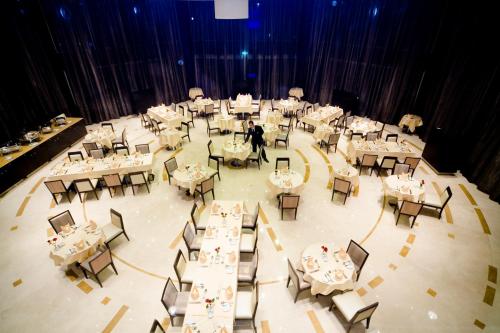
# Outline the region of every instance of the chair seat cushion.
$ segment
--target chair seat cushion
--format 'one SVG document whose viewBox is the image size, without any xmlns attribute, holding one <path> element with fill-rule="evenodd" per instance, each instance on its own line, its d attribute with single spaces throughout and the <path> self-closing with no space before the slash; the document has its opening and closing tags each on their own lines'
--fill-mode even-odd
<svg viewBox="0 0 500 333">
<path fill-rule="evenodd" d="M 176 297 L 175 304 L 173 307 L 169 308 L 169 312 L 171 316 L 185 315 L 189 297 L 190 293 L 191 292 L 179 292 Z"/>
<path fill-rule="evenodd" d="M 239 263 L 238 272 L 238 281 L 243 282 L 251 282 L 255 274 L 256 268 L 253 264 L 252 262 L 241 262 Z"/>
<path fill-rule="evenodd" d="M 253 309 L 252 308 L 252 291 L 239 291 L 237 292 L 236 303 L 236 311 L 235 318 L 238 319 L 251 319 L 253 318 L 252 313 Z"/>
<path fill-rule="evenodd" d="M 219 127 L 219 125 L 217 121 L 209 121 L 209 125 L 210 129 L 218 129 Z"/>
<path fill-rule="evenodd" d="M 428 206 L 438 207 L 442 207 L 442 204 L 440 199 L 437 195 L 433 195 L 429 193 L 426 193 L 425 200 L 425 205 Z"/>
<path fill-rule="evenodd" d="M 187 261 L 186 264 L 185 268 L 184 273 L 181 278 L 181 282 L 184 283 L 192 283 L 195 275 L 196 274 L 197 264 L 195 261 Z"/>
<path fill-rule="evenodd" d="M 192 249 L 197 250 L 201 249 L 201 244 L 203 239 L 201 235 L 197 234 L 199 235 L 196 235 L 190 247 Z"/>
<path fill-rule="evenodd" d="M 350 291 L 345 293 L 334 296 L 332 299 L 335 304 L 347 321 L 350 321 L 354 316 L 358 310 L 363 309 L 366 305 L 358 294 L 354 291 Z"/>
<path fill-rule="evenodd" d="M 255 216 L 253 215 L 248 214 L 244 214 L 243 217 L 242 226 L 245 228 L 254 228 L 255 226 Z"/>
<path fill-rule="evenodd" d="M 276 138 L 276 140 L 285 141 L 287 139 L 286 134 L 279 134 Z"/>
<path fill-rule="evenodd" d="M 240 252 L 253 253 L 255 245 L 256 238 L 255 237 L 255 233 L 242 233 L 241 235 L 240 248 Z"/>
<path fill-rule="evenodd" d="M 310 283 L 304 280 L 304 273 L 300 271 L 297 270 L 297 274 L 299 279 L 299 286 L 297 286 L 300 290 L 307 289 L 311 287 Z"/>
<path fill-rule="evenodd" d="M 251 152 L 249 156 L 248 157 L 249 160 L 257 160 L 258 158 L 258 153 L 256 152 Z"/>
<path fill-rule="evenodd" d="M 111 223 L 109 223 L 104 226 L 103 226 L 102 230 L 105 236 L 107 242 L 114 238 L 120 234 L 124 231 L 120 228 Z"/>
</svg>

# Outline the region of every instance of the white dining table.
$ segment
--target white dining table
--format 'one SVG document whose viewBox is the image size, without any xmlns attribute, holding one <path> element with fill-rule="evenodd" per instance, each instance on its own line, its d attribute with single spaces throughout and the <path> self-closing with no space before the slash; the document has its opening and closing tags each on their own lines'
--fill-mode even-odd
<svg viewBox="0 0 500 333">
<path fill-rule="evenodd" d="M 399 175 L 392 175 L 385 178 L 383 182 L 383 186 L 385 195 L 396 198 L 400 201 L 404 200 L 416 202 L 421 202 L 425 200 L 425 188 L 424 184 L 422 180 L 418 180 L 414 178 L 409 174 L 403 174 Z"/>
<path fill-rule="evenodd" d="M 267 183 L 270 190 L 272 197 L 282 193 L 293 194 L 299 194 L 302 192 L 304 185 L 304 179 L 302 175 L 298 172 L 293 170 L 285 169 L 279 170 L 279 169 L 269 174 Z"/>
<path fill-rule="evenodd" d="M 182 332 L 189 331 L 187 327 L 193 332 L 233 332 L 233 325 L 235 317 L 237 288 L 238 288 L 238 266 L 240 254 L 239 250 L 243 215 L 246 211 L 243 201 L 226 201 L 214 200 L 210 208 L 209 215 L 198 258 L 195 269 L 193 282 L 189 297 L 183 324 Z M 206 298 L 214 301 L 207 307 Z"/>
<path fill-rule="evenodd" d="M 355 141 L 349 141 L 347 147 L 347 154 L 348 158 L 352 164 L 355 164 L 357 158 L 361 159 L 364 154 L 369 154 L 376 155 L 380 158 L 387 156 L 391 156 L 396 157 L 399 159 L 403 159 L 408 156 L 412 157 L 416 157 L 417 153 L 404 142 L 388 142 L 380 140 L 372 141 L 359 140 Z"/>
<path fill-rule="evenodd" d="M 159 106 L 155 107 L 152 107 L 148 109 L 147 113 L 149 116 L 157 121 L 165 124 L 167 128 L 177 128 L 181 127 L 181 123 L 184 119 L 183 116 L 166 106 Z"/>
<path fill-rule="evenodd" d="M 101 128 L 94 129 L 90 129 L 84 139 L 84 142 L 94 142 L 98 143 L 102 146 L 106 147 L 109 149 L 113 148 L 112 147 L 112 143 L 113 141 L 116 137 L 115 133 L 109 128 L 105 127 L 101 127 Z"/>
<path fill-rule="evenodd" d="M 190 194 L 194 193 L 197 185 L 201 184 L 201 183 L 209 178 L 216 173 L 216 170 L 197 162 L 194 162 L 181 166 L 173 172 L 173 185 L 188 189 Z"/>
</svg>

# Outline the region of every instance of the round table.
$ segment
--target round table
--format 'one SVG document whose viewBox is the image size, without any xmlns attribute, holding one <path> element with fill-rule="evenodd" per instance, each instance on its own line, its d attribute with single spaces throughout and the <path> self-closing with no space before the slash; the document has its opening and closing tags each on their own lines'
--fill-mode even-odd
<svg viewBox="0 0 500 333">
<path fill-rule="evenodd" d="M 112 148 L 112 142 L 116 137 L 115 133 L 110 129 L 108 128 L 97 128 L 99 129 L 91 130 L 85 137 L 84 143 L 85 142 L 96 142 L 100 144 L 102 146 L 104 146 L 110 149 Z"/>
<path fill-rule="evenodd" d="M 349 127 L 349 128 L 352 132 L 353 133 L 362 133 L 364 137 L 366 134 L 370 132 L 374 132 L 378 130 L 376 123 L 370 120 L 366 119 L 355 119 Z"/>
<path fill-rule="evenodd" d="M 299 87 L 294 87 L 289 90 L 289 96 L 291 96 L 296 97 L 300 99 L 304 96 L 303 89 Z"/>
<path fill-rule="evenodd" d="M 195 87 L 189 89 L 189 97 L 193 100 L 198 96 L 203 96 L 203 92 L 201 88 Z"/>
<path fill-rule="evenodd" d="M 358 191 L 359 189 L 359 170 L 350 165 L 346 165 L 345 167 L 335 170 L 333 170 L 331 181 L 333 185 L 334 179 L 335 178 L 337 178 L 351 182 L 354 191 Z"/>
<path fill-rule="evenodd" d="M 161 131 L 159 137 L 159 141 L 161 146 L 166 146 L 171 148 L 175 148 L 181 142 L 182 138 L 181 139 L 182 132 L 175 129 L 172 129 L 168 128 Z"/>
<path fill-rule="evenodd" d="M 268 123 L 273 124 L 277 126 L 283 121 L 283 116 L 281 113 L 275 112 L 270 112 L 267 114 L 266 123 Z"/>
<path fill-rule="evenodd" d="M 266 141 L 268 145 L 272 145 L 280 132 L 280 131 L 277 125 L 270 123 L 265 123 L 261 125 L 264 131 L 264 135 L 263 136 Z"/>
<path fill-rule="evenodd" d="M 209 167 L 205 166 L 200 163 L 189 163 L 184 166 L 180 167 L 174 171 L 173 178 L 173 185 L 188 189 L 190 194 L 194 194 L 196 186 L 200 184 L 205 180 L 209 178 L 217 171 Z"/>
<path fill-rule="evenodd" d="M 332 243 L 316 243 L 307 247 L 303 252 L 301 257 L 299 269 L 304 272 L 304 280 L 311 284 L 311 294 L 315 295 L 319 294 L 328 295 L 336 290 L 353 290 L 356 279 L 356 273 L 354 265 L 349 256 L 344 249 L 338 248 Z M 323 247 L 326 247 L 326 253 L 323 248 Z"/>
<path fill-rule="evenodd" d="M 422 181 L 414 179 L 408 174 L 404 174 L 402 175 L 392 175 L 384 179 L 384 193 L 388 196 L 396 197 L 399 201 L 404 200 L 416 202 L 422 202 L 425 198 L 425 188 Z"/>
<path fill-rule="evenodd" d="M 250 143 L 246 143 L 239 139 L 232 139 L 225 142 L 222 149 L 223 155 L 225 159 L 232 160 L 235 162 L 234 166 L 239 166 L 235 160 L 243 161 L 247 159 L 251 152 L 251 147 Z"/>
<path fill-rule="evenodd" d="M 401 119 L 399 123 L 399 127 L 402 128 L 405 126 L 408 127 L 408 128 L 410 132 L 414 132 L 416 127 L 422 126 L 423 124 L 422 118 L 420 116 L 411 114 L 405 114 Z"/>
<path fill-rule="evenodd" d="M 286 100 L 280 100 L 279 104 L 281 108 L 280 107 L 280 111 L 283 110 L 287 112 L 294 112 L 297 107 L 299 104 L 299 103 L 296 99 L 290 98 Z"/>
<path fill-rule="evenodd" d="M 327 142 L 328 142 L 329 135 L 334 133 L 334 129 L 328 125 L 326 124 L 321 124 L 320 126 L 316 127 L 316 128 L 313 134 L 313 138 L 314 138 L 316 142 L 320 142 L 323 140 Z"/>
<path fill-rule="evenodd" d="M 276 170 L 269 175 L 268 180 L 268 185 L 271 191 L 272 197 L 282 193 L 299 194 L 303 190 L 304 184 L 304 180 L 302 175 L 294 170 Z"/>
<path fill-rule="evenodd" d="M 204 113 L 205 111 L 205 106 L 207 105 L 214 104 L 213 100 L 210 98 L 199 98 L 194 101 L 194 103 L 200 113 Z"/>
<path fill-rule="evenodd" d="M 82 262 L 95 253 L 99 245 L 104 244 L 105 236 L 101 228 L 98 227 L 93 229 L 88 225 L 72 225 L 70 233 L 61 232 L 58 234 L 50 237 L 46 240 L 50 245 L 50 255 L 56 266 L 67 265 L 77 262 Z M 75 245 L 83 240 L 83 246 L 79 247 Z"/>
<path fill-rule="evenodd" d="M 234 130 L 235 126 L 235 118 L 237 117 L 230 115 L 222 115 L 218 118 L 216 118 L 217 123 L 218 121 L 219 128 L 220 128 L 222 132 L 229 132 Z"/>
</svg>

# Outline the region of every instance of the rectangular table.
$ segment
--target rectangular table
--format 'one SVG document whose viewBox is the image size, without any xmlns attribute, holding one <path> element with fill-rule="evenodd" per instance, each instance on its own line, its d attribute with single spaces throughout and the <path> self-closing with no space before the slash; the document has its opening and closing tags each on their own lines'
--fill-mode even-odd
<svg viewBox="0 0 500 333">
<path fill-rule="evenodd" d="M 182 332 L 189 327 L 195 332 L 219 332 L 223 326 L 228 333 L 232 332 L 235 315 L 238 278 L 239 250 L 244 206 L 242 201 L 214 201 L 211 207 L 206 229 L 203 239 L 186 311 Z M 205 299 L 214 299 L 213 310 L 209 311 L 206 306 Z M 228 213 L 226 217 L 222 217 L 222 212 Z"/>
<path fill-rule="evenodd" d="M 330 121 L 335 119 L 339 117 L 343 114 L 343 109 L 336 107 L 329 106 L 327 107 L 322 107 L 318 109 L 318 111 L 309 114 L 302 117 L 301 121 L 306 124 L 317 127 L 324 123 L 328 124 Z"/>
<path fill-rule="evenodd" d="M 389 142 L 381 141 L 383 142 L 371 141 L 359 140 L 357 141 L 349 141 L 347 148 L 347 154 L 348 158 L 352 164 L 355 164 L 357 158 L 361 159 L 364 154 L 369 154 L 376 155 L 380 158 L 387 156 L 397 157 L 399 159 L 403 159 L 409 156 L 412 157 L 416 157 L 418 156 L 416 152 L 410 148 L 407 144 L 394 142 Z"/>
<path fill-rule="evenodd" d="M 77 179 L 88 178 L 92 179 L 101 177 L 108 174 L 127 174 L 133 172 L 144 172 L 152 170 L 154 160 L 154 156 L 151 152 L 147 154 L 134 154 L 127 156 L 114 155 L 103 159 L 87 159 L 80 161 L 71 162 L 63 161 L 59 163 L 51 169 L 47 180 L 49 181 L 53 180 L 72 181 Z"/>
<path fill-rule="evenodd" d="M 177 128 L 181 127 L 181 123 L 184 117 L 177 113 L 170 108 L 166 106 L 159 106 L 157 107 L 152 107 L 148 109 L 147 113 L 149 116 L 157 121 L 165 124 L 167 128 Z"/>
</svg>

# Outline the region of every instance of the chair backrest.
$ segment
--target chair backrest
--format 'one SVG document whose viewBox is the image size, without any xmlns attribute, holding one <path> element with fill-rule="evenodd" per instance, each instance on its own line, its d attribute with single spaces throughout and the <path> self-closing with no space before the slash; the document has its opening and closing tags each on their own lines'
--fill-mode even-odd
<svg viewBox="0 0 500 333">
<path fill-rule="evenodd" d="M 150 124 L 152 124 L 152 118 L 146 113 L 145 112 L 144 117 Z"/>
<path fill-rule="evenodd" d="M 346 118 L 347 117 L 351 116 L 352 111 L 347 111 L 345 114 Z"/>
<path fill-rule="evenodd" d="M 173 157 L 164 162 L 165 168 L 169 176 L 173 176 L 174 171 L 178 169 L 178 165 L 176 159 L 176 157 Z"/>
<path fill-rule="evenodd" d="M 380 165 L 381 168 L 386 169 L 392 169 L 394 168 L 396 163 L 397 163 L 397 158 L 395 157 L 388 156 L 384 156 L 382 161 Z"/>
<path fill-rule="evenodd" d="M 127 138 L 127 133 L 126 128 L 124 128 L 121 134 L 122 142 L 124 144 L 126 144 Z"/>
<path fill-rule="evenodd" d="M 308 114 L 314 110 L 313 105 L 310 104 L 306 106 L 305 111 L 306 109 L 306 114 Z"/>
<path fill-rule="evenodd" d="M 159 322 L 159 321 L 155 319 L 153 322 L 152 327 L 151 325 L 150 333 L 165 333 L 164 329 L 163 328 Z"/>
<path fill-rule="evenodd" d="M 371 317 L 374 312 L 378 306 L 378 302 L 375 303 L 358 310 L 351 320 L 350 322 L 354 324 L 361 321 Z"/>
<path fill-rule="evenodd" d="M 210 114 L 214 113 L 214 104 L 208 104 L 206 105 L 205 106 L 205 112 L 206 114 Z"/>
<path fill-rule="evenodd" d="M 314 111 L 316 111 L 320 108 L 320 104 L 318 103 L 314 103 L 313 107 L 314 109 Z"/>
<path fill-rule="evenodd" d="M 248 134 L 248 125 L 247 121 L 244 120 L 242 123 L 243 132 L 246 134 L 247 132 Z"/>
<path fill-rule="evenodd" d="M 214 148 L 214 146 L 212 140 L 209 140 L 209 142 L 207 144 L 208 149 L 209 153 L 209 155 L 212 155 L 212 151 L 216 150 Z"/>
<path fill-rule="evenodd" d="M 345 118 L 346 126 L 350 126 L 353 122 L 354 120 L 354 116 L 349 116 Z"/>
<path fill-rule="evenodd" d="M 258 217 L 259 219 L 260 209 L 260 202 L 258 202 L 254 213 L 254 225 L 257 225 Z"/>
<path fill-rule="evenodd" d="M 189 136 L 189 124 L 186 122 L 181 122 L 181 131 L 182 131 L 188 134 Z"/>
<path fill-rule="evenodd" d="M 404 200 L 400 209 L 400 213 L 406 215 L 416 217 L 420 212 L 423 206 L 423 204 L 421 203 L 409 201 Z"/>
<path fill-rule="evenodd" d="M 285 163 L 288 168 L 290 168 L 290 158 L 288 157 L 278 157 L 276 158 L 275 169 L 277 170 L 280 164 Z"/>
<path fill-rule="evenodd" d="M 107 248 L 97 256 L 95 257 L 90 261 L 89 260 L 89 265 L 93 273 L 96 274 L 100 272 L 113 262 L 112 261 L 111 252 L 109 248 Z"/>
<path fill-rule="evenodd" d="M 110 209 L 110 211 L 111 223 L 115 226 L 123 230 L 124 230 L 123 218 L 121 214 L 115 210 L 114 209 Z"/>
<path fill-rule="evenodd" d="M 351 141 L 355 141 L 360 140 L 363 138 L 363 133 L 352 133 L 351 136 Z"/>
<path fill-rule="evenodd" d="M 114 128 L 112 123 L 106 122 L 107 123 L 103 123 L 100 125 L 104 128 L 110 128 L 114 133 Z"/>
<path fill-rule="evenodd" d="M 296 288 L 299 288 L 300 284 L 298 274 L 295 268 L 291 262 L 289 258 L 288 259 L 288 272 L 291 279 L 293 283 Z"/>
<path fill-rule="evenodd" d="M 179 110 L 179 114 L 183 116 L 185 116 L 185 107 L 181 104 L 178 105 Z"/>
<path fill-rule="evenodd" d="M 214 178 L 213 176 L 205 180 L 201 183 L 201 191 L 202 193 L 206 193 L 214 189 Z"/>
<path fill-rule="evenodd" d="M 119 174 L 107 174 L 109 175 L 104 175 L 102 176 L 106 186 L 108 187 L 121 186 L 122 184 Z"/>
<path fill-rule="evenodd" d="M 76 152 L 68 152 L 68 157 L 70 161 L 80 161 L 84 159 L 82 152 L 78 151 L 74 151 Z"/>
<path fill-rule="evenodd" d="M 449 200 L 450 200 L 452 196 L 452 192 L 450 186 L 447 186 L 445 190 L 440 194 L 440 200 L 442 204 L 442 208 L 444 208 L 447 204 Z"/>
<path fill-rule="evenodd" d="M 411 169 L 415 170 L 418 165 L 420 161 L 420 158 L 416 157 L 406 157 L 404 161 L 404 163 L 410 165 L 410 169 Z"/>
<path fill-rule="evenodd" d="M 282 200 L 282 208 L 287 209 L 294 209 L 298 207 L 299 203 L 300 196 L 298 195 L 285 194 L 281 196 Z"/>
<path fill-rule="evenodd" d="M 82 179 L 74 180 L 73 183 L 77 192 L 83 193 L 84 192 L 89 192 L 95 190 L 95 189 L 92 183 L 89 178 L 85 178 L 87 179 Z"/>
<path fill-rule="evenodd" d="M 258 305 L 259 299 L 259 282 L 257 281 L 253 290 L 252 297 L 252 301 L 253 309 L 252 316 L 255 320 L 255 317 Z"/>
<path fill-rule="evenodd" d="M 90 156 L 95 159 L 100 159 L 104 158 L 104 153 L 103 149 L 94 149 L 90 150 Z"/>
<path fill-rule="evenodd" d="M 334 191 L 344 193 L 346 194 L 349 193 L 350 185 L 351 187 L 351 182 L 343 179 L 338 178 L 334 178 L 334 188 L 333 186 Z"/>
<path fill-rule="evenodd" d="M 183 276 L 186 269 L 187 263 L 185 258 L 181 250 L 179 249 L 174 262 L 174 269 L 178 279 L 178 281 L 181 281 L 182 277 Z"/>
<path fill-rule="evenodd" d="M 334 145 L 338 144 L 340 137 L 341 134 L 339 133 L 333 133 L 329 135 L 328 142 L 329 145 Z"/>
<path fill-rule="evenodd" d="M 341 115 L 341 117 L 340 115 L 338 119 L 337 117 L 337 126 L 343 126 L 345 121 L 346 116 L 345 115 Z"/>
<path fill-rule="evenodd" d="M 132 172 L 134 173 L 129 173 L 129 177 L 132 185 L 135 185 L 146 184 L 146 178 L 143 172 Z"/>
<path fill-rule="evenodd" d="M 258 264 L 259 258 L 258 249 L 255 249 L 255 253 L 253 254 L 252 261 L 252 276 L 255 277 L 258 268 Z"/>
<path fill-rule="evenodd" d="M 187 221 L 183 231 L 183 238 L 185 242 L 187 248 L 190 249 L 191 247 L 192 242 L 194 241 L 195 235 L 195 231 L 193 226 Z"/>
<path fill-rule="evenodd" d="M 393 175 L 399 175 L 408 173 L 409 171 L 410 166 L 408 164 L 400 163 L 396 163 L 394 167 Z"/>
<path fill-rule="evenodd" d="M 202 95 L 196 95 L 194 100 L 201 99 L 203 99 L 204 96 Z"/>
<path fill-rule="evenodd" d="M 151 121 L 154 129 L 157 131 L 160 131 L 159 125 L 157 121 L 158 120 L 152 119 Z"/>
<path fill-rule="evenodd" d="M 366 135 L 366 140 L 369 141 L 375 141 L 378 137 L 379 133 L 377 132 L 368 132 Z"/>
<path fill-rule="evenodd" d="M 49 222 L 53 228 L 56 233 L 57 233 L 61 232 L 62 228 L 62 226 L 67 225 L 74 225 L 75 223 L 73 218 L 69 210 L 67 210 L 59 214 L 48 219 Z"/>
<path fill-rule="evenodd" d="M 98 146 L 96 142 L 83 142 L 82 144 L 86 152 L 89 157 L 91 156 L 90 151 L 96 149 L 98 149 Z"/>
<path fill-rule="evenodd" d="M 135 145 L 136 151 L 142 153 L 140 154 L 145 154 L 150 153 L 150 151 L 149 144 L 137 144 L 139 145 Z"/>
<path fill-rule="evenodd" d="M 362 158 L 361 166 L 373 167 L 375 164 L 378 156 L 376 155 L 368 154 L 364 154 Z"/>
<path fill-rule="evenodd" d="M 198 204 L 195 202 L 193 205 L 190 213 L 192 222 L 195 227 L 195 229 L 197 225 L 200 220 L 200 211 L 198 208 Z"/>
<path fill-rule="evenodd" d="M 169 314 L 171 315 L 175 315 L 175 308 L 173 308 L 175 305 L 176 300 L 178 293 L 178 291 L 173 282 L 169 277 L 165 285 L 162 295 L 161 301 L 164 306 Z"/>
<path fill-rule="evenodd" d="M 48 181 L 44 182 L 44 183 L 51 193 L 54 194 L 66 193 L 68 191 L 67 190 L 62 180 L 55 180 L 51 181 Z"/>
<path fill-rule="evenodd" d="M 347 253 L 350 257 L 353 262 L 359 269 L 361 271 L 369 255 L 369 253 L 356 242 L 352 240 L 351 239 L 349 245 L 347 249 Z"/>
<path fill-rule="evenodd" d="M 389 142 L 397 142 L 398 140 L 398 134 L 387 134 L 386 137 L 386 141 Z"/>
<path fill-rule="evenodd" d="M 121 156 L 125 156 L 129 155 L 129 152 L 128 147 L 124 146 L 115 146 L 115 148 L 114 149 L 116 154 Z"/>
</svg>

